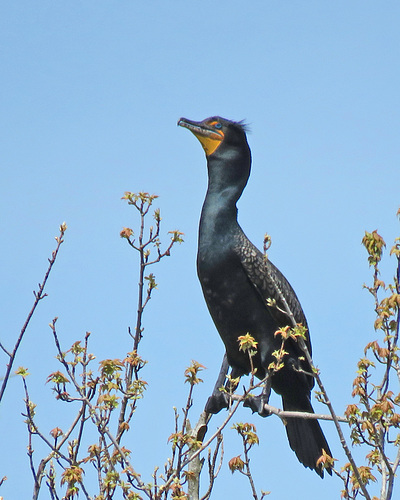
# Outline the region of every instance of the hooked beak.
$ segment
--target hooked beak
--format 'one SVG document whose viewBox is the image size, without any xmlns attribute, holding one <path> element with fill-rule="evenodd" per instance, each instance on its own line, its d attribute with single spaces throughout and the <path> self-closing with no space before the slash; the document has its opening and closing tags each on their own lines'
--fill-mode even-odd
<svg viewBox="0 0 400 500">
<path fill-rule="evenodd" d="M 192 121 L 185 118 L 180 118 L 177 125 L 188 129 L 195 135 L 200 142 L 207 156 L 212 155 L 224 140 L 224 134 L 222 130 L 217 130 L 207 123 L 207 119 L 201 122 Z"/>
</svg>

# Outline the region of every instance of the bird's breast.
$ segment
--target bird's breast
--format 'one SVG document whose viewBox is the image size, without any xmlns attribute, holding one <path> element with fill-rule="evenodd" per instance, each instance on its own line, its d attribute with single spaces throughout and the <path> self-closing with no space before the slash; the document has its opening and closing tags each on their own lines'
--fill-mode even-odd
<svg viewBox="0 0 400 500">
<path fill-rule="evenodd" d="M 230 364 L 243 373 L 247 373 L 250 368 L 247 354 L 239 351 L 238 337 L 250 333 L 259 344 L 259 350 L 255 364 L 259 366 L 261 374 L 261 367 L 266 366 L 272 351 L 276 348 L 274 336 L 266 335 L 266 332 L 273 332 L 278 328 L 259 295 L 245 273 L 239 258 L 233 251 L 227 251 L 223 253 L 216 252 L 211 256 L 205 251 L 199 249 L 198 260 L 198 274 L 207 306 L 217 329 L 224 343 Z"/>
</svg>

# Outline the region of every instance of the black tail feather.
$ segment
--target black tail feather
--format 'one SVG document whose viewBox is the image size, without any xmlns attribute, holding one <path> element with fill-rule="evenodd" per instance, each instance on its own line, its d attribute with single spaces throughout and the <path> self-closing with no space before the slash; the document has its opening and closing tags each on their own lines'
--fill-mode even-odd
<svg viewBox="0 0 400 500">
<path fill-rule="evenodd" d="M 304 466 L 314 470 L 322 478 L 324 474 L 324 470 L 321 464 L 317 465 L 318 460 L 322 454 L 323 448 L 329 456 L 333 456 L 322 430 L 317 420 L 297 418 L 287 418 L 286 430 L 290 446 L 295 453 L 298 459 Z M 304 396 L 301 401 L 292 402 L 286 398 L 282 398 L 283 402 L 283 409 L 286 411 L 300 411 L 314 413 L 312 406 L 307 396 Z M 332 473 L 330 466 L 324 469 L 331 475 Z"/>
</svg>

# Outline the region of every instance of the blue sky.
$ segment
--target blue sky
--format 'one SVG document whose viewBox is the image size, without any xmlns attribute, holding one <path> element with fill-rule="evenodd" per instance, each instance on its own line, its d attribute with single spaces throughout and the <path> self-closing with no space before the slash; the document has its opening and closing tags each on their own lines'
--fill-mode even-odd
<svg viewBox="0 0 400 500">
<path fill-rule="evenodd" d="M 146 314 L 142 356 L 149 361 L 143 376 L 150 384 L 127 440 L 148 480 L 154 466 L 164 464 L 168 451 L 165 443 L 173 428 L 173 406 L 181 407 L 186 399 L 183 371 L 193 358 L 207 366 L 191 417 L 195 421 L 214 383 L 224 350 L 206 309 L 195 272 L 197 225 L 206 186 L 206 165 L 203 151 L 193 135 L 175 125 L 181 115 L 197 121 L 214 114 L 250 123 L 249 143 L 253 154 L 252 176 L 239 204 L 239 221 L 250 239 L 260 247 L 266 230 L 274 241 L 269 256 L 293 284 L 308 318 L 315 358 L 338 413 L 350 402 L 351 384 L 363 346 L 374 338 L 372 302 L 362 285 L 370 279 L 365 252 L 360 243 L 365 230 L 379 229 L 389 245 L 400 232 L 395 215 L 399 204 L 399 95 L 400 7 L 397 2 L 347 1 L 253 1 L 183 2 L 91 1 L 57 2 L 6 1 L 0 8 L 0 66 L 2 70 L 0 101 L 0 189 L 1 277 L 0 324 L 2 341 L 11 348 L 32 304 L 32 291 L 44 273 L 60 223 L 65 220 L 69 230 L 47 290 L 49 296 L 42 302 L 22 345 L 15 364 L 29 367 L 31 397 L 38 406 L 38 420 L 44 432 L 69 419 L 64 406 L 55 402 L 45 378 L 58 367 L 48 324 L 57 315 L 59 332 L 65 348 L 92 331 L 92 350 L 98 358 L 123 357 L 130 347 L 127 328 L 135 323 L 137 266 L 136 257 L 119 237 L 121 227 L 138 225 L 135 213 L 120 200 L 125 190 L 158 193 L 164 232 L 177 228 L 185 233 L 185 243 L 154 269 L 159 286 Z M 270 498 L 338 498 L 341 485 L 335 477 L 322 480 L 299 464 L 287 443 L 284 429 L 276 419 L 261 419 L 242 410 L 236 419 L 255 422 L 261 441 L 252 459 L 257 488 L 272 491 Z M 5 498 L 28 498 L 33 488 L 26 455 L 27 434 L 20 414 L 23 409 L 21 380 L 12 378 L 0 412 L 1 457 L 0 474 L 9 476 L 0 493 Z M 250 498 L 249 488 L 242 476 L 229 474 L 226 463 L 213 498 Z M 331 423 L 323 426 L 335 456 L 343 464 L 345 460 Z M 230 431 L 226 433 L 226 459 L 241 453 L 239 439 Z M 142 431 L 152 417 L 151 438 Z M 391 277 L 394 262 L 388 263 L 385 278 Z M 222 422 L 223 414 L 212 418 L 213 427 Z"/>
</svg>

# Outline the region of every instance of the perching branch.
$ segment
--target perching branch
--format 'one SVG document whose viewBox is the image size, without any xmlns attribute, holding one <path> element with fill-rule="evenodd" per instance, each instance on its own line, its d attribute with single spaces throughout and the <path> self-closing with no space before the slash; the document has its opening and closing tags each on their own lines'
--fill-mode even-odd
<svg viewBox="0 0 400 500">
<path fill-rule="evenodd" d="M 286 411 L 272 406 L 268 404 L 264 404 L 264 408 L 271 413 L 276 415 L 283 420 L 287 418 L 300 418 L 305 419 L 316 420 L 333 421 L 332 415 L 320 414 L 312 413 L 297 411 Z M 341 416 L 336 416 L 338 421 L 343 423 L 347 423 L 349 422 L 348 418 Z"/>
</svg>

